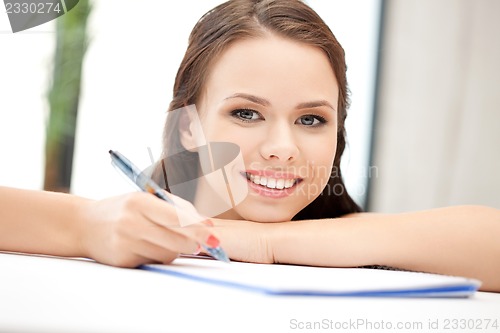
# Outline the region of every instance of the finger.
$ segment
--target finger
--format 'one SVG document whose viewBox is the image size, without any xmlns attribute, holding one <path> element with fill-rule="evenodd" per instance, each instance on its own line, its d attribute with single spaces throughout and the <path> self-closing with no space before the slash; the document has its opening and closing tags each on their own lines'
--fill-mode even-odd
<svg viewBox="0 0 500 333">
<path fill-rule="evenodd" d="M 143 262 L 144 264 L 149 263 L 162 263 L 166 264 L 171 262 L 178 257 L 178 253 L 165 248 L 161 246 L 156 245 L 147 241 L 141 241 L 136 243 L 134 249 L 134 253 L 139 256 L 145 259 Z"/>
<path fill-rule="evenodd" d="M 118 258 L 114 258 L 110 261 L 104 262 L 106 263 L 114 266 L 126 268 L 134 268 L 138 266 L 143 264 L 152 263 L 153 261 L 152 259 L 139 255 L 138 254 L 129 252 L 130 253 L 122 253 Z"/>
<path fill-rule="evenodd" d="M 170 246 L 171 250 L 184 253 L 190 253 L 194 252 L 196 248 L 193 242 L 214 247 L 218 247 L 219 241 L 212 233 L 209 227 L 204 223 L 199 223 L 208 220 L 198 214 L 192 205 L 183 205 L 191 211 L 180 210 L 154 196 L 145 193 L 140 197 L 141 203 L 137 210 L 140 214 L 154 225 L 158 226 L 157 231 L 148 233 L 149 240 L 156 239 L 154 243 L 161 246 Z M 172 220 L 177 221 L 179 215 L 181 219 L 194 221 L 193 223 L 185 227 L 181 227 L 177 224 L 172 224 Z M 187 242 L 185 238 L 180 237 L 179 234 L 191 240 L 191 243 Z M 163 232 L 158 231 L 163 228 Z M 185 244 L 191 244 L 191 248 L 190 246 Z M 154 236 L 159 237 L 159 240 Z"/>
<path fill-rule="evenodd" d="M 152 223 L 150 223 L 147 229 L 142 234 L 141 239 L 157 247 L 162 248 L 168 251 L 178 253 L 193 253 L 198 251 L 198 243 L 201 241 L 195 237 L 201 238 L 206 236 L 203 234 L 199 235 L 187 234 L 183 232 L 182 228 L 178 227 L 174 228 L 170 228 Z"/>
<path fill-rule="evenodd" d="M 201 250 L 201 246 L 212 248 L 217 248 L 220 243 L 219 239 L 210 232 L 210 229 L 205 226 L 199 225 L 192 225 L 185 227 L 179 227 L 169 228 L 157 225 L 152 225 L 151 230 L 152 232 L 145 234 L 144 239 L 146 239 L 150 242 L 159 246 L 161 246 L 176 252 L 187 254 L 198 254 Z"/>
<path fill-rule="evenodd" d="M 172 205 L 154 196 L 148 195 L 146 199 L 145 197 L 148 207 L 147 209 L 141 209 L 142 213 L 149 219 L 157 223 L 165 226 L 182 225 L 189 225 L 199 223 L 207 219 L 197 212 L 194 206 L 189 202 L 171 194 L 168 194 L 176 204 Z"/>
<path fill-rule="evenodd" d="M 161 189 L 162 193 L 163 194 L 169 198 L 174 204 L 175 205 L 183 208 L 192 209 L 196 210 L 193 204 L 189 201 L 181 197 L 171 193 L 163 189 L 162 190 Z"/>
<path fill-rule="evenodd" d="M 164 191 L 167 196 L 174 202 L 177 216 L 179 225 L 181 226 L 185 226 L 201 222 L 207 219 L 206 217 L 200 214 L 196 209 L 192 203 L 178 196 L 172 194 L 166 191 Z"/>
</svg>

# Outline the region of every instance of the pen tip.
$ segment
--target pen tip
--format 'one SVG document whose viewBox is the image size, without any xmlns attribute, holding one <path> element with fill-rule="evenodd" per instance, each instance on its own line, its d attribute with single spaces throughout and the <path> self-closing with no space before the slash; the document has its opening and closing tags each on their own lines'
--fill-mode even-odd
<svg viewBox="0 0 500 333">
<path fill-rule="evenodd" d="M 212 248 L 204 246 L 204 247 L 209 254 L 216 259 L 224 262 L 229 263 L 230 261 L 229 257 L 227 255 L 224 250 L 220 247 Z"/>
</svg>

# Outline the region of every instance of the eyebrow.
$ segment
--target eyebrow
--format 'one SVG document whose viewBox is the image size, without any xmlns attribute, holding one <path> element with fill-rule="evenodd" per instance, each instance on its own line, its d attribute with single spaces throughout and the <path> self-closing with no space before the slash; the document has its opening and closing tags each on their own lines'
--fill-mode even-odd
<svg viewBox="0 0 500 333">
<path fill-rule="evenodd" d="M 325 100 L 320 100 L 316 101 L 306 102 L 298 104 L 296 108 L 299 109 L 312 108 L 325 106 L 330 108 L 335 111 L 337 110 L 327 101 Z"/>
<path fill-rule="evenodd" d="M 263 106 L 270 106 L 271 103 L 267 100 L 263 98 L 254 95 L 243 93 L 236 93 L 224 99 L 226 100 L 236 98 L 242 98 Z"/>
<path fill-rule="evenodd" d="M 253 95 L 245 93 L 236 93 L 225 98 L 225 100 L 236 98 L 242 98 L 257 104 L 264 106 L 269 106 L 271 105 L 270 101 L 260 97 Z M 295 107 L 298 109 L 302 109 L 320 107 L 325 106 L 330 108 L 336 112 L 336 109 L 332 105 L 332 104 L 325 100 L 320 100 L 316 101 L 312 101 L 300 103 Z"/>
</svg>

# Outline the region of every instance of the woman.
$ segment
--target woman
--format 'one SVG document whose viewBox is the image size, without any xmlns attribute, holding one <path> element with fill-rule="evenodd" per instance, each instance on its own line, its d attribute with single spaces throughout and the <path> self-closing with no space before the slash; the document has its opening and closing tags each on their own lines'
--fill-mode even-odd
<svg viewBox="0 0 500 333">
<path fill-rule="evenodd" d="M 344 123 L 348 104 L 343 50 L 322 20 L 307 5 L 295 0 L 236 0 L 220 5 L 202 17 L 191 34 L 187 51 L 177 74 L 170 111 L 195 104 L 206 140 L 210 142 L 230 142 L 238 145 L 245 164 L 244 169 L 232 168 L 230 178 L 243 180 L 249 192 L 242 202 L 204 222 L 178 229 L 175 209 L 151 195 L 136 193 L 100 201 L 94 201 L 67 195 L 0 188 L 2 206 L 0 210 L 0 249 L 67 256 L 85 256 L 106 264 L 129 267 L 149 262 L 170 262 L 180 253 L 195 253 L 200 243 L 219 242 L 233 260 L 343 267 L 369 265 L 385 265 L 405 269 L 473 277 L 483 281 L 482 290 L 500 291 L 500 241 L 500 212 L 494 208 L 472 206 L 454 207 L 398 215 L 363 214 L 344 189 L 339 169 L 341 155 L 345 145 Z M 196 164 L 196 149 L 192 149 L 194 132 L 191 126 L 177 126 L 187 119 L 181 113 L 177 122 L 169 122 L 165 132 L 165 159 L 172 155 L 169 149 L 184 148 Z M 192 199 L 194 206 L 202 211 L 216 192 L 211 183 L 202 178 Z M 190 218 L 190 208 L 186 208 L 186 219 Z M 21 209 L 26 204 L 30 211 Z"/>
</svg>

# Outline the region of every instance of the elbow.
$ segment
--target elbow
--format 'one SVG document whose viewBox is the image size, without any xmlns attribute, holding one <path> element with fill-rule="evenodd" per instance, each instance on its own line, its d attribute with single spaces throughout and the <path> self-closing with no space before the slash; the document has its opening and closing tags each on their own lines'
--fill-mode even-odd
<svg viewBox="0 0 500 333">
<path fill-rule="evenodd" d="M 492 292 L 500 293 L 500 261 L 497 259 L 500 258 L 500 243 L 495 241 L 496 246 L 490 249 L 488 255 L 487 253 L 487 258 L 477 258 L 478 261 L 482 262 L 483 273 L 479 275 L 479 280 L 481 280 L 483 284 L 479 287 L 481 291 Z M 500 234 L 500 228 L 497 233 Z"/>
</svg>

